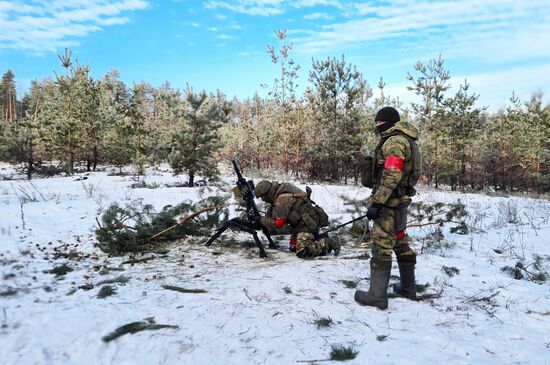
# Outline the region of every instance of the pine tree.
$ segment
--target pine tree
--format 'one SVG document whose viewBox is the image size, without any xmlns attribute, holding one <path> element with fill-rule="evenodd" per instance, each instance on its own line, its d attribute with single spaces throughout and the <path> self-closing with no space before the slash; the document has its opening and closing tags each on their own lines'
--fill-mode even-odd
<svg viewBox="0 0 550 365">
<path fill-rule="evenodd" d="M 185 93 L 185 99 L 179 112 L 183 121 L 172 134 L 172 149 L 169 157 L 171 166 L 176 175 L 186 171 L 188 175 L 188 186 L 194 186 L 195 175 L 201 175 L 206 178 L 217 176 L 218 173 L 214 156 L 221 146 L 219 138 L 219 129 L 227 120 L 230 105 L 225 99 L 224 95 L 219 92 L 215 95 L 209 95 L 204 91 L 196 94 L 189 86 Z"/>
<path fill-rule="evenodd" d="M 525 103 L 526 111 L 526 125 L 525 132 L 522 139 L 522 150 L 521 150 L 524 172 L 523 176 L 527 178 L 527 189 L 533 189 L 542 192 L 550 190 L 550 148 L 548 148 L 548 142 L 550 139 L 550 104 L 543 108 L 542 103 L 543 94 L 539 91 L 533 95 L 529 101 Z"/>
<path fill-rule="evenodd" d="M 99 105 L 98 116 L 105 131 L 101 135 L 101 156 L 102 161 L 111 163 L 120 168 L 131 163 L 134 155 L 134 141 L 132 125 L 128 116 L 126 116 L 129 105 L 129 94 L 126 86 L 120 79 L 119 73 L 114 69 L 103 76 L 98 85 L 99 93 Z"/>
<path fill-rule="evenodd" d="M 56 75 L 55 84 L 55 93 L 45 102 L 43 107 L 44 121 L 47 131 L 45 135 L 52 158 L 60 161 L 67 173 L 74 173 L 74 163 L 83 160 L 91 161 L 94 155 L 93 149 L 98 143 L 96 123 L 96 118 L 98 99 L 95 82 L 90 75 L 90 67 L 79 65 L 78 60 L 73 68 L 70 58 L 70 51 L 66 50 L 65 56 L 58 56 L 66 70 L 66 75 Z"/>
<path fill-rule="evenodd" d="M 452 190 L 456 190 L 457 186 L 464 190 L 466 186 L 467 168 L 472 163 L 473 155 L 473 143 L 475 138 L 481 134 L 480 116 L 485 108 L 475 108 L 474 106 L 480 95 L 468 94 L 469 85 L 466 79 L 458 91 L 454 96 L 443 101 L 444 109 L 441 119 L 441 126 L 448 142 L 439 151 L 445 150 L 444 154 L 445 158 L 439 163 L 440 172 L 445 182 L 451 185 Z"/>
<path fill-rule="evenodd" d="M 286 29 L 274 31 L 280 42 L 280 47 L 276 50 L 274 46 L 268 45 L 268 53 L 271 57 L 272 63 L 280 65 L 280 78 L 275 79 L 273 87 L 270 93 L 279 106 L 278 130 L 280 135 L 279 138 L 282 142 L 283 149 L 282 153 L 284 170 L 289 171 L 290 161 L 290 148 L 292 132 L 291 120 L 288 115 L 290 110 L 293 108 L 295 101 L 295 91 L 297 86 L 298 71 L 301 67 L 289 56 L 294 44 L 285 42 L 287 36 Z"/>
<path fill-rule="evenodd" d="M 448 82 L 450 78 L 449 72 L 444 67 L 444 61 L 440 55 L 437 59 L 432 59 L 426 64 L 419 62 L 414 66 L 415 71 L 420 74 L 416 77 L 408 73 L 407 79 L 414 84 L 406 88 L 422 98 L 421 103 L 411 103 L 412 108 L 420 120 L 421 132 L 421 141 L 423 154 L 424 174 L 427 178 L 428 185 L 435 181 L 436 188 L 438 185 L 438 159 L 442 158 L 443 154 L 439 152 L 439 148 L 445 141 L 441 140 L 445 137 L 441 132 L 441 121 L 443 102 L 445 97 L 444 93 L 451 87 Z"/>
<path fill-rule="evenodd" d="M 32 80 L 30 93 L 24 97 L 24 101 L 28 106 L 24 117 L 20 119 L 19 124 L 10 126 L 6 133 L 2 144 L 5 149 L 4 154 L 9 161 L 13 163 L 23 163 L 25 167 L 24 170 L 30 180 L 37 164 L 40 164 L 43 153 L 43 144 L 41 140 L 43 132 L 41 109 L 45 101 L 52 96 L 54 85 L 48 80 L 41 83 Z"/>
<path fill-rule="evenodd" d="M 482 154 L 483 158 L 482 162 L 483 170 L 486 176 L 485 180 L 494 190 L 500 190 L 513 191 L 520 184 L 521 174 L 521 155 L 518 148 L 522 141 L 519 137 L 525 128 L 525 118 L 520 100 L 514 93 L 510 99 L 511 104 L 507 108 L 500 110 L 494 115 L 488 118 L 484 130 L 484 149 Z"/>
<path fill-rule="evenodd" d="M 320 165 L 324 165 L 326 171 L 322 173 L 337 179 L 343 178 L 346 184 L 350 173 L 356 171 L 361 159 L 360 154 L 362 142 L 360 133 L 365 112 L 365 103 L 372 93 L 366 82 L 355 66 L 347 64 L 343 55 L 341 59 L 329 58 L 323 61 L 313 60 L 313 67 L 308 77 L 313 84 L 314 90 L 308 89 L 307 93 L 313 115 L 311 130 L 319 141 L 310 146 L 309 152 L 314 160 L 312 162 L 313 170 L 319 170 Z"/>
<path fill-rule="evenodd" d="M 17 116 L 16 110 L 17 98 L 15 86 L 15 77 L 14 73 L 10 69 L 3 74 L 0 84 L 0 111 L 2 112 L 1 119 L 5 126 L 9 126 L 14 124 Z"/>
<path fill-rule="evenodd" d="M 178 118 L 178 112 L 182 99 L 181 92 L 172 88 L 170 84 L 166 82 L 153 92 L 153 99 L 152 103 L 153 111 L 153 119 L 154 127 L 148 132 L 148 143 L 150 151 L 150 160 L 153 162 L 167 161 L 170 152 L 171 134 L 174 125 L 179 123 Z"/>
<path fill-rule="evenodd" d="M 139 176 L 144 174 L 144 167 L 148 160 L 148 153 L 147 136 L 150 131 L 149 127 L 150 121 L 150 100 L 152 97 L 152 87 L 145 83 L 139 83 L 134 85 L 130 91 L 130 95 L 128 109 L 128 115 L 132 128 L 132 134 L 134 137 L 134 155 L 132 160 L 133 164 L 137 167 Z"/>
</svg>

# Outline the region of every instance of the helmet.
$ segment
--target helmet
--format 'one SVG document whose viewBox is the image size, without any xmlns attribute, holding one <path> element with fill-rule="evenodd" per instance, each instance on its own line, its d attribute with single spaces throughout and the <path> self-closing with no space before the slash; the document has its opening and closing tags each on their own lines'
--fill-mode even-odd
<svg viewBox="0 0 550 365">
<path fill-rule="evenodd" d="M 256 186 L 254 191 L 256 198 L 259 198 L 268 193 L 271 188 L 272 184 L 271 182 L 266 180 L 261 180 Z"/>
</svg>

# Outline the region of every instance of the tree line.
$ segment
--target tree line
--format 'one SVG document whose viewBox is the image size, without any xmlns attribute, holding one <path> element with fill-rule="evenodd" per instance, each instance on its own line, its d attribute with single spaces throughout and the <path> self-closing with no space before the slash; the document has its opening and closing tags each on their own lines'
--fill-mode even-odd
<svg viewBox="0 0 550 365">
<path fill-rule="evenodd" d="M 88 171 L 95 170 L 99 163 L 119 166 L 134 165 L 142 173 L 145 165 L 169 162 L 176 174 L 184 172 L 189 177 L 188 184 L 193 185 L 195 176 L 216 177 L 218 161 L 236 158 L 251 168 L 281 170 L 300 178 L 357 183 L 360 179 L 360 169 L 365 155 L 372 154 L 378 138 L 372 119 L 379 108 L 389 105 L 398 108 L 403 119 L 417 126 L 422 134 L 419 142 L 423 157 L 424 183 L 437 187 L 448 186 L 454 190 L 493 190 L 548 192 L 550 188 L 549 157 L 550 105 L 543 105 L 541 92 L 524 101 L 512 96 L 507 107 L 491 113 L 477 103 L 479 96 L 471 91 L 467 80 L 450 95 L 450 75 L 441 57 L 425 63 L 418 62 L 407 76 L 410 83 L 408 88 L 418 101 L 408 105 L 385 93 L 385 83 L 381 78 L 373 90 L 358 70 L 343 57 L 313 60 L 307 86 L 302 94 L 297 94 L 299 66 L 291 58 L 292 45 L 286 41 L 286 31 L 276 31 L 280 46 L 267 46 L 272 62 L 280 67 L 279 77 L 270 85 L 266 96 L 229 100 L 220 92 L 196 91 L 188 85 L 181 91 L 166 83 L 156 88 L 145 82 L 126 85 L 114 69 L 97 79 L 91 76 L 90 66 L 73 61 L 69 50 L 59 57 L 63 70 L 52 77 L 33 81 L 28 92 L 21 97 L 16 94 L 15 74 L 10 70 L 5 72 L 0 83 L 0 159 L 22 165 L 29 179 L 36 173 L 44 174 L 61 170 L 72 174 L 78 166 Z"/>
</svg>

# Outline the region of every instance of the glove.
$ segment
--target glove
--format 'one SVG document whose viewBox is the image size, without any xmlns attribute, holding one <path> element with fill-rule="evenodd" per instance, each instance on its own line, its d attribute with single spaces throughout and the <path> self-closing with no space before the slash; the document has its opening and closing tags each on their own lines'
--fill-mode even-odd
<svg viewBox="0 0 550 365">
<path fill-rule="evenodd" d="M 379 218 L 382 212 L 382 204 L 377 203 L 373 203 L 368 207 L 367 214 L 367 218 L 370 220 L 375 220 Z"/>
</svg>

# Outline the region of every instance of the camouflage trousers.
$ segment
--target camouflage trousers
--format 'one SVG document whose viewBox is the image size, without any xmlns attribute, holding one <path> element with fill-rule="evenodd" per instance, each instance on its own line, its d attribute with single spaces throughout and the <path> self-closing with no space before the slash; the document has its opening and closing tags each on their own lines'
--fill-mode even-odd
<svg viewBox="0 0 550 365">
<path fill-rule="evenodd" d="M 405 232 L 407 220 L 408 208 L 409 204 L 393 207 L 389 207 L 383 206 L 381 216 L 374 222 L 372 234 L 373 247 L 372 250 L 372 258 L 381 261 L 391 261 L 392 252 L 395 252 L 398 262 L 412 262 L 416 263 L 416 254 L 409 244 L 411 240 Z"/>
<path fill-rule="evenodd" d="M 296 255 L 302 258 L 306 257 L 310 257 L 323 255 L 327 253 L 328 248 L 328 244 L 322 239 L 315 240 L 314 234 L 307 232 L 298 232 L 296 237 L 297 241 L 296 246 Z"/>
</svg>

